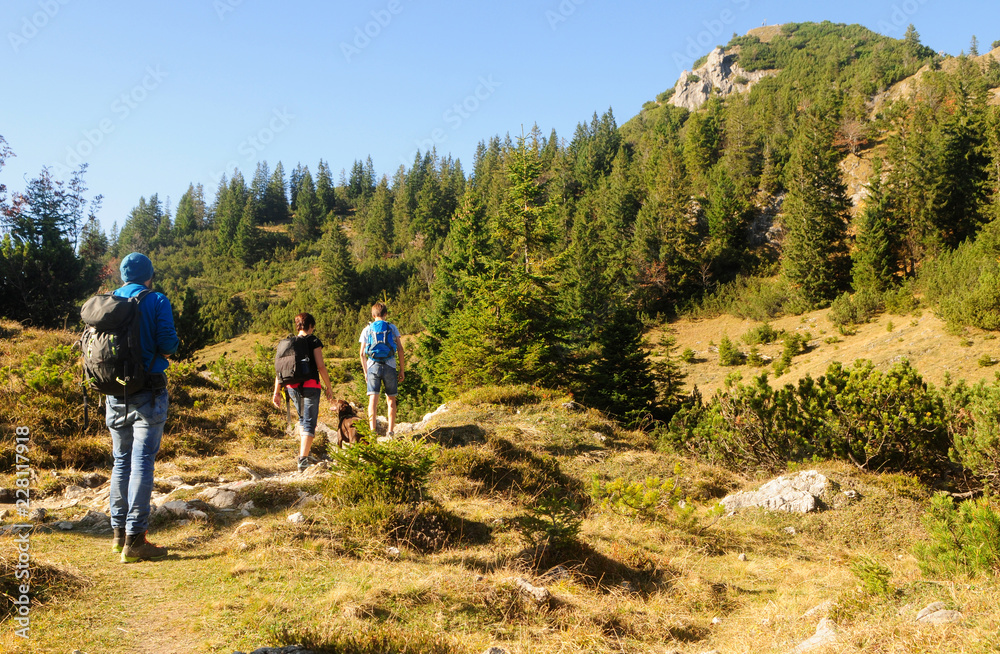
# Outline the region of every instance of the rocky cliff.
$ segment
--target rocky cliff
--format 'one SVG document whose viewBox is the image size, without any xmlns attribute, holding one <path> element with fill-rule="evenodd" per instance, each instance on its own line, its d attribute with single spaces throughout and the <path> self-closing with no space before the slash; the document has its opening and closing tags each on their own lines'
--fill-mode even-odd
<svg viewBox="0 0 1000 654">
<path fill-rule="evenodd" d="M 714 88 L 723 97 L 735 92 L 745 92 L 761 79 L 776 75 L 779 70 L 762 70 L 751 72 L 742 69 L 736 61 L 736 51 L 728 53 L 721 47 L 717 47 L 709 54 L 706 63 L 693 71 L 683 71 L 676 84 L 674 93 L 667 102 L 673 105 L 693 111 L 701 107 L 708 99 Z"/>
</svg>

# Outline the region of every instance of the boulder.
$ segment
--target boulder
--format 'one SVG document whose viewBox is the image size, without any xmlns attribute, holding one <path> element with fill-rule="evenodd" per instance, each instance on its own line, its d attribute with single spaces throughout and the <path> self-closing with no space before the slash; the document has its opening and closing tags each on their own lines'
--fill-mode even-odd
<svg viewBox="0 0 1000 654">
<path fill-rule="evenodd" d="M 791 654 L 800 654 L 818 649 L 830 644 L 836 642 L 839 636 L 839 631 L 835 623 L 827 618 L 822 618 L 817 627 L 815 634 L 791 650 Z"/>
<path fill-rule="evenodd" d="M 207 488 L 198 495 L 210 504 L 220 509 L 228 509 L 235 508 L 237 504 L 237 494 L 235 491 L 221 488 Z"/>
<path fill-rule="evenodd" d="M 945 624 L 959 621 L 964 618 L 963 614 L 959 611 L 947 609 L 944 602 L 937 601 L 929 605 L 917 613 L 916 620 L 918 622 L 930 624 Z"/>
<path fill-rule="evenodd" d="M 835 484 L 818 472 L 814 470 L 801 472 L 795 475 L 787 475 L 776 478 L 755 491 L 743 491 L 724 497 L 721 503 L 730 513 L 749 507 L 762 507 L 769 510 L 805 513 L 813 511 L 825 506 L 823 499 L 833 493 Z"/>
</svg>

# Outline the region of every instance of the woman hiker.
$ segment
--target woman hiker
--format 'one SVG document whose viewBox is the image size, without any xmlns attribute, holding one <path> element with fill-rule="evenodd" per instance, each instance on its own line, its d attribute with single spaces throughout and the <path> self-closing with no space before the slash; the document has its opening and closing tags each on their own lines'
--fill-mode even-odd
<svg viewBox="0 0 1000 654">
<path fill-rule="evenodd" d="M 315 329 L 315 319 L 310 313 L 301 313 L 295 316 L 296 342 L 296 351 L 302 350 L 308 358 L 307 380 L 297 383 L 283 384 L 280 376 L 276 376 L 272 403 L 280 410 L 282 388 L 287 393 L 291 402 L 295 404 L 299 417 L 301 437 L 298 461 L 298 470 L 303 471 L 316 460 L 309 455 L 314 438 L 319 412 L 320 394 L 323 389 L 329 402 L 333 401 L 332 387 L 322 354 L 323 343 L 313 333 Z M 322 378 L 323 385 L 319 384 Z"/>
</svg>

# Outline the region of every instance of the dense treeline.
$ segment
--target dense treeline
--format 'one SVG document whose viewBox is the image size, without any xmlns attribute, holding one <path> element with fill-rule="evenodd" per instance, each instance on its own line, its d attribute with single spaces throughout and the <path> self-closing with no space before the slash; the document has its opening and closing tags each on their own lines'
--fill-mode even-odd
<svg viewBox="0 0 1000 654">
<path fill-rule="evenodd" d="M 902 41 L 883 37 L 862 27 L 826 24 L 788 24 L 766 44 L 753 36 L 735 37 L 728 46 L 746 70 L 779 69 L 744 94 L 712 98 L 694 113 L 668 104 L 669 91 L 620 128 L 611 109 L 578 125 L 570 140 L 534 129 L 515 138 L 495 136 L 480 143 L 468 174 L 458 160 L 418 151 L 412 164 L 380 178 L 371 159 L 358 160 L 335 181 L 326 162 L 291 169 L 259 163 L 249 183 L 238 169 L 221 179 L 211 200 L 200 185 L 187 188 L 172 214 L 156 193 L 141 199 L 120 227 L 107 236 L 82 216 L 82 170 L 74 180 L 64 218 L 46 224 L 45 188 L 61 188 L 43 172 L 36 188 L 5 209 L 4 288 L 17 286 L 16 262 L 57 256 L 14 253 L 69 247 L 65 262 L 112 261 L 132 250 L 148 251 L 157 263 L 157 284 L 173 298 L 186 352 L 246 331 L 287 331 L 291 315 L 307 308 L 319 318 L 318 332 L 327 342 L 352 348 L 372 300 L 390 299 L 393 319 L 407 333 L 422 332 L 418 381 L 422 392 L 450 395 L 483 383 L 528 382 L 567 388 L 584 402 L 632 420 L 669 416 L 676 406 L 677 369 L 668 356 L 655 366 L 643 343 L 644 320 L 671 317 L 699 303 L 742 311 L 768 297 L 763 317 L 839 302 L 843 314 L 863 319 L 918 281 L 953 319 L 994 328 L 1000 324 L 1000 292 L 968 271 L 999 277 L 996 238 L 992 222 L 1000 216 L 1000 117 L 986 101 L 1000 81 L 1000 62 L 963 56 L 944 60 L 922 45 L 912 27 Z M 862 210 L 854 212 L 839 166 L 849 154 L 874 163 Z M 54 314 L 28 309 L 39 324 L 52 324 L 99 281 L 98 271 L 81 268 L 65 279 L 90 280 L 65 292 L 66 300 Z M 912 94 L 889 96 L 890 86 L 922 70 Z M 12 302 L 2 314 L 24 319 Z"/>
</svg>

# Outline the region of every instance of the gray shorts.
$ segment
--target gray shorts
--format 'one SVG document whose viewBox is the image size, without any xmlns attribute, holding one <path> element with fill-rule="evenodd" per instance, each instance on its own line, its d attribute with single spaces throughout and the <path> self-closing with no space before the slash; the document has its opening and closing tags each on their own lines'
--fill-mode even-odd
<svg viewBox="0 0 1000 654">
<path fill-rule="evenodd" d="M 367 395 L 378 395 L 383 385 L 387 397 L 395 397 L 397 394 L 397 370 L 393 367 L 383 363 L 370 362 L 368 368 L 366 376 L 367 390 Z"/>
</svg>

